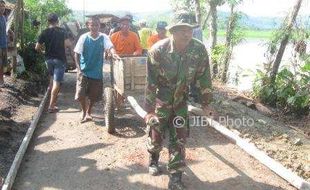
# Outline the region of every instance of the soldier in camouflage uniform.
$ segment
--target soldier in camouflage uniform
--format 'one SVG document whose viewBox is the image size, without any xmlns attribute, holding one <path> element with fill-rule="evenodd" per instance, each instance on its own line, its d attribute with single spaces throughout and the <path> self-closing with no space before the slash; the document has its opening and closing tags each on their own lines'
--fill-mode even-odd
<svg viewBox="0 0 310 190">
<path fill-rule="evenodd" d="M 162 149 L 162 143 L 165 131 L 169 130 L 169 160 L 168 164 L 169 178 L 169 189 L 183 189 L 185 188 L 181 180 L 183 170 L 185 166 L 185 145 L 188 132 L 188 119 L 187 104 L 190 84 L 194 84 L 201 104 L 205 109 L 211 100 L 211 85 L 210 69 L 207 50 L 201 42 L 192 38 L 193 26 L 188 23 L 187 19 L 178 18 L 175 23 L 168 28 L 172 35 L 171 37 L 160 41 L 155 44 L 150 51 L 147 64 L 147 82 L 145 102 L 145 108 L 148 113 L 144 119 L 149 128 L 149 136 L 147 140 L 147 149 L 150 154 L 149 173 L 156 176 L 159 172 L 158 162 L 159 158 L 159 154 Z M 158 118 L 160 124 L 156 125 L 150 125 L 150 118 Z"/>
</svg>

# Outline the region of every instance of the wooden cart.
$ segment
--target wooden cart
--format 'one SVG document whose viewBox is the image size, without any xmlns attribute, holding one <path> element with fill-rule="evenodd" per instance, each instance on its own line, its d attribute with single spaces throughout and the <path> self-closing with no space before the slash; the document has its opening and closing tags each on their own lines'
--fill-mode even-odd
<svg viewBox="0 0 310 190">
<path fill-rule="evenodd" d="M 114 120 L 115 108 L 120 108 L 124 102 L 118 100 L 123 100 L 126 98 L 127 94 L 131 94 L 135 91 L 139 91 L 143 92 L 146 82 L 146 67 L 147 57 L 132 57 L 127 56 L 117 60 L 112 61 L 110 73 L 111 73 L 111 87 L 107 87 L 104 89 L 105 109 L 105 122 L 109 133 L 114 133 L 115 131 Z"/>
</svg>

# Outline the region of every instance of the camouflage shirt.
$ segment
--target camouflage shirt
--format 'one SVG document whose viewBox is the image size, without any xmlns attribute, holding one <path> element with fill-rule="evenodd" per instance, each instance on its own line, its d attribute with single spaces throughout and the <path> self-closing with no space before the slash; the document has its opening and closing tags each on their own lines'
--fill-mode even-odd
<svg viewBox="0 0 310 190">
<path fill-rule="evenodd" d="M 203 44 L 196 39 L 192 39 L 184 52 L 180 53 L 175 50 L 173 40 L 171 37 L 158 42 L 149 52 L 149 55 L 147 63 L 147 84 L 145 93 L 145 108 L 147 112 L 155 112 L 155 113 L 168 111 L 169 113 L 173 112 L 178 115 L 180 111 L 180 115 L 187 114 L 187 103 L 189 91 L 189 85 L 192 84 L 197 90 L 198 95 L 200 98 L 200 102 L 197 102 L 205 106 L 211 101 L 211 86 L 212 86 L 210 74 L 210 69 L 207 50 Z"/>
</svg>

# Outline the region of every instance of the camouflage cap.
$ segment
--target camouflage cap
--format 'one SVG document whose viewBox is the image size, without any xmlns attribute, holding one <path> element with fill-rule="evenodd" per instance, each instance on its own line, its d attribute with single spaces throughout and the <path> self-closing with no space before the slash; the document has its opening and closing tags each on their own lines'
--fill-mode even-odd
<svg viewBox="0 0 310 190">
<path fill-rule="evenodd" d="M 183 13 L 176 13 L 176 14 L 172 23 L 168 27 L 169 32 L 170 32 L 174 31 L 177 27 L 184 26 L 186 26 L 190 28 L 195 28 L 195 25 L 192 25 L 192 17 L 190 13 L 186 12 L 181 12 Z"/>
</svg>

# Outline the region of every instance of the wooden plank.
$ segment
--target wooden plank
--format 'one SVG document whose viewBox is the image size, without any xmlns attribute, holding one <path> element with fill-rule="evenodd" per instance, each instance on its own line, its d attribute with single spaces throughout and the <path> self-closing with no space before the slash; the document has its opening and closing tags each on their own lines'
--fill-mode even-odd
<svg viewBox="0 0 310 190">
<path fill-rule="evenodd" d="M 146 63 L 147 59 L 144 57 L 140 58 L 135 60 L 134 69 L 135 70 L 134 74 L 135 86 L 134 90 L 140 90 L 145 88 L 146 80 Z"/>
<path fill-rule="evenodd" d="M 120 89 L 118 86 L 114 86 L 114 88 L 120 95 L 124 96 L 124 89 Z"/>
<path fill-rule="evenodd" d="M 124 69 L 125 67 L 124 76 L 124 88 L 126 92 L 129 91 L 130 91 L 131 87 L 131 75 L 130 70 L 131 72 L 130 65 L 131 67 L 130 62 L 131 59 L 127 57 L 122 59 L 124 59 Z"/>
<path fill-rule="evenodd" d="M 118 90 L 117 91 L 121 94 L 124 94 L 125 90 L 124 75 L 124 73 L 126 69 L 124 68 L 124 64 L 123 59 L 119 60 L 115 60 L 114 63 L 114 72 L 113 70 L 114 76 L 114 88 Z"/>
<path fill-rule="evenodd" d="M 114 86 L 118 88 L 116 88 L 119 92 L 123 92 L 119 94 L 126 94 L 126 91 L 131 90 L 138 90 L 143 89 L 145 88 L 146 80 L 146 57 L 125 57 L 118 61 L 115 61 L 114 77 L 116 82 Z M 122 71 L 119 66 L 121 63 L 122 65 Z"/>
<path fill-rule="evenodd" d="M 35 115 L 34 118 L 31 123 L 23 140 L 15 157 L 12 165 L 6 178 L 4 183 L 2 187 L 2 190 L 9 190 L 11 189 L 15 179 L 17 172 L 19 168 L 24 155 L 27 149 L 29 143 L 36 128 L 37 124 L 44 109 L 45 105 L 47 101 L 48 96 L 48 92 L 47 90 L 39 106 L 38 110 Z"/>
<path fill-rule="evenodd" d="M 131 84 L 126 84 L 125 87 L 126 93 L 128 90 L 129 92 L 131 88 Z"/>
<path fill-rule="evenodd" d="M 131 90 L 134 90 L 135 88 L 135 68 L 134 70 L 135 66 L 135 63 L 132 59 L 130 63 L 130 69 L 131 79 L 130 83 L 131 81 Z"/>
<path fill-rule="evenodd" d="M 145 65 L 137 64 L 136 62 L 134 69 L 135 69 L 135 73 L 139 73 L 143 75 L 146 75 L 146 63 Z"/>
<path fill-rule="evenodd" d="M 140 117 L 144 119 L 147 114 L 147 112 L 143 110 L 143 109 L 137 102 L 134 97 L 130 96 L 128 96 L 127 99 L 130 104 L 134 109 Z"/>
<path fill-rule="evenodd" d="M 141 73 L 139 73 L 135 72 L 135 77 L 142 77 L 146 78 L 146 74 L 144 73 L 139 72 Z"/>
<path fill-rule="evenodd" d="M 141 90 L 145 89 L 145 85 L 141 85 L 137 84 L 135 86 L 135 90 Z"/>
<path fill-rule="evenodd" d="M 141 84 L 139 85 L 145 85 L 146 83 L 146 77 L 144 76 L 140 77 L 135 77 L 135 85 Z"/>
</svg>

